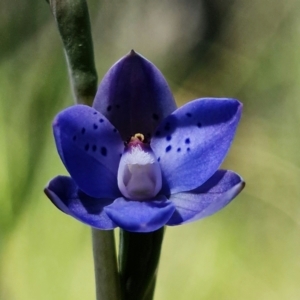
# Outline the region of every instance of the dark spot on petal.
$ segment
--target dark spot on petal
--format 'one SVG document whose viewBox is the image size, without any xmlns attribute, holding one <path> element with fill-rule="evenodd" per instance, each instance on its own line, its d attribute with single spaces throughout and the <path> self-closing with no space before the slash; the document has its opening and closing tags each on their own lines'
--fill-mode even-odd
<svg viewBox="0 0 300 300">
<path fill-rule="evenodd" d="M 92 149 L 94 153 L 97 149 L 97 146 L 95 145 L 93 145 Z"/>
<path fill-rule="evenodd" d="M 190 144 L 190 139 L 188 138 L 186 138 L 185 141 L 186 144 Z"/>
<path fill-rule="evenodd" d="M 155 113 L 153 113 L 152 118 L 157 121 L 158 119 L 159 121 L 159 115 Z"/>
<path fill-rule="evenodd" d="M 122 157 L 122 153 L 121 152 L 119 156 Z"/>
<path fill-rule="evenodd" d="M 121 107 L 119 106 L 121 105 L 117 104 L 114 106 L 118 109 Z"/>
<path fill-rule="evenodd" d="M 155 136 L 160 136 L 161 132 L 160 131 L 156 131 Z"/>
<path fill-rule="evenodd" d="M 100 151 L 103 156 L 107 156 L 107 151 L 106 147 L 101 147 L 101 150 Z"/>
<path fill-rule="evenodd" d="M 117 129 L 115 128 L 113 128 L 113 132 L 116 133 L 117 133 Z"/>
<path fill-rule="evenodd" d="M 172 135 L 168 135 L 166 138 L 167 141 L 170 141 L 172 137 L 170 136 Z"/>
<path fill-rule="evenodd" d="M 197 128 L 198 126 L 199 128 L 202 126 L 201 122 L 198 122 L 197 124 Z"/>
<path fill-rule="evenodd" d="M 84 151 L 88 151 L 89 149 L 89 144 L 86 144 L 84 149 L 86 150 Z"/>
<path fill-rule="evenodd" d="M 73 137 L 73 141 L 76 141 L 77 137 L 75 134 Z"/>
<path fill-rule="evenodd" d="M 157 161 L 160 162 L 160 157 L 158 157 Z"/>
<path fill-rule="evenodd" d="M 164 129 L 167 131 L 171 130 L 170 129 L 170 124 L 168 121 L 165 125 Z"/>
<path fill-rule="evenodd" d="M 178 149 L 177 147 L 177 152 L 180 152 L 181 150 L 180 146 Z"/>
<path fill-rule="evenodd" d="M 172 146 L 170 145 L 166 147 L 165 151 L 168 152 L 171 150 Z"/>
<path fill-rule="evenodd" d="M 95 124 L 94 123 L 93 127 L 95 130 L 99 127 Z"/>
<path fill-rule="evenodd" d="M 190 148 L 187 148 L 188 153 L 190 150 Z"/>
<path fill-rule="evenodd" d="M 107 108 L 107 110 L 108 112 L 112 110 L 112 106 L 110 104 Z"/>
<path fill-rule="evenodd" d="M 83 127 L 81 131 L 82 134 L 84 134 L 86 130 L 84 127 Z"/>
<path fill-rule="evenodd" d="M 99 119 L 100 124 L 101 123 L 105 121 L 103 119 Z"/>
<path fill-rule="evenodd" d="M 96 113 L 98 112 L 93 112 L 94 115 L 98 114 Z"/>
<path fill-rule="evenodd" d="M 188 117 L 192 117 L 192 114 L 190 113 L 186 113 L 187 118 Z"/>
</svg>

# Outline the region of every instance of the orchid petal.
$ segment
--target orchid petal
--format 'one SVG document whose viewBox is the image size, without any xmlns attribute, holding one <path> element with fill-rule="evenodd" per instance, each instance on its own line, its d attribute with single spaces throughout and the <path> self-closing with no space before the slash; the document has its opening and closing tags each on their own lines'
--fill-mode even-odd
<svg viewBox="0 0 300 300">
<path fill-rule="evenodd" d="M 103 79 L 98 89 L 93 105 L 94 108 L 105 115 L 110 121 L 120 132 L 123 140 L 126 140 L 135 134 L 140 133 L 144 134 L 147 139 L 150 139 L 155 129 L 162 120 L 176 109 L 176 105 L 171 92 L 165 79 L 159 70 L 150 62 L 132 50 L 129 54 L 117 62 L 108 72 Z"/>
<path fill-rule="evenodd" d="M 158 128 L 150 144 L 161 166 L 164 183 L 164 192 L 168 194 L 172 194 L 197 188 L 214 174 L 224 159 L 232 142 L 241 114 L 242 104 L 234 99 L 220 99 L 206 98 L 193 101 L 185 105 L 177 110 L 163 121 Z"/>
<path fill-rule="evenodd" d="M 215 213 L 230 203 L 232 199 L 236 197 L 241 191 L 244 188 L 245 184 L 242 178 L 237 174 L 231 171 L 223 170 L 219 170 L 206 182 L 198 188 L 192 191 L 171 195 L 170 199 L 176 207 L 176 210 L 166 225 L 177 225 L 194 221 L 204 218 Z"/>
<path fill-rule="evenodd" d="M 117 172 L 120 159 L 124 146 L 119 134 L 117 131 L 105 117 L 94 109 L 84 105 L 75 105 L 59 113 L 53 123 L 53 130 L 58 151 L 64 164 L 71 176 L 82 191 L 90 196 L 98 198 L 117 198 L 120 194 L 117 185 Z"/>
<path fill-rule="evenodd" d="M 55 206 L 65 213 L 86 224 L 93 227 L 104 230 L 114 229 L 116 226 L 107 215 L 103 208 L 107 205 L 111 204 L 113 200 L 105 199 L 98 199 L 90 197 L 85 194 L 78 189 L 74 181 L 70 177 L 64 176 L 58 176 L 51 181 L 45 189 L 45 193 Z"/>
<path fill-rule="evenodd" d="M 175 208 L 171 201 L 167 200 L 165 196 L 159 196 L 152 200 L 146 201 L 140 201 L 128 200 L 122 197 L 118 198 L 110 205 L 105 207 L 105 210 L 108 216 L 120 227 L 125 230 L 133 232 L 151 232 L 163 227 L 170 218 L 174 212 Z"/>
</svg>

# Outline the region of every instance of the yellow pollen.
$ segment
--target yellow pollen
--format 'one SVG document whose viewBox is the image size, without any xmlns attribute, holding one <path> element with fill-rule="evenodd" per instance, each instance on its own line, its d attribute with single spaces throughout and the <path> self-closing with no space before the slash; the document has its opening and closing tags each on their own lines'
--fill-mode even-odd
<svg viewBox="0 0 300 300">
<path fill-rule="evenodd" d="M 145 139 L 143 134 L 139 133 L 136 133 L 132 138 L 131 136 L 130 142 L 136 141 L 137 139 L 141 142 L 144 142 L 144 138 Z"/>
</svg>

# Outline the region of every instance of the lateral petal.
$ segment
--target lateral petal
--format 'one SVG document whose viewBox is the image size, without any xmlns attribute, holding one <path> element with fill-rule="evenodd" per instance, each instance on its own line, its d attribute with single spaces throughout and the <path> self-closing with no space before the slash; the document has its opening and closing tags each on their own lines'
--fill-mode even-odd
<svg viewBox="0 0 300 300">
<path fill-rule="evenodd" d="M 218 170 L 210 179 L 201 186 L 193 191 L 174 194 L 170 198 L 176 208 L 174 213 L 166 225 L 178 225 L 198 220 L 213 214 L 220 210 L 230 203 L 241 191 L 244 187 L 245 183 L 239 175 L 231 171 L 225 170 Z"/>
<path fill-rule="evenodd" d="M 242 104 L 238 101 L 234 99 L 223 99 L 205 98 L 192 101 L 180 108 L 170 115 L 161 123 L 156 132 L 155 136 L 151 141 L 151 147 L 160 163 L 164 181 L 165 194 L 172 194 L 197 188 L 212 176 L 217 170 L 223 161 L 233 140 L 239 120 L 241 116 Z"/>
<path fill-rule="evenodd" d="M 118 132 L 114 126 L 100 113 L 91 107 L 83 105 L 76 105 L 66 109 L 57 115 L 53 123 L 53 131 L 58 151 L 65 166 L 73 179 L 81 190 L 90 196 L 97 198 L 117 198 L 120 194 L 117 185 L 117 172 L 120 158 L 124 148 L 124 145 Z"/>
<path fill-rule="evenodd" d="M 55 206 L 65 213 L 86 224 L 93 227 L 98 229 L 107 230 L 115 228 L 116 224 L 109 218 L 104 210 L 104 206 L 111 204 L 113 200 L 111 199 L 96 199 L 88 196 L 79 190 L 74 181 L 70 177 L 64 176 L 57 176 L 56 178 L 52 179 L 48 185 L 45 189 L 45 193 Z"/>
</svg>

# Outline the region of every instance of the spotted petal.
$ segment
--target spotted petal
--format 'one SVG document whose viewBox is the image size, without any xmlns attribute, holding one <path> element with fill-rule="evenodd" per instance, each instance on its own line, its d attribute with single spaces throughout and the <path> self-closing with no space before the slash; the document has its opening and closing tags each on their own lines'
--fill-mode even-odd
<svg viewBox="0 0 300 300">
<path fill-rule="evenodd" d="M 55 206 L 65 213 L 86 224 L 96 228 L 106 230 L 115 228 L 116 226 L 107 215 L 102 207 L 111 204 L 112 200 L 104 199 L 97 199 L 90 197 L 86 195 L 78 189 L 74 181 L 70 177 L 64 176 L 59 176 L 50 181 L 50 182 L 45 189 L 45 193 Z"/>
<path fill-rule="evenodd" d="M 135 232 L 151 232 L 163 227 L 170 218 L 174 212 L 175 208 L 171 201 L 167 200 L 165 196 L 160 196 L 155 199 L 147 201 L 138 201 L 128 200 L 122 197 L 117 199 L 110 205 L 104 208 L 107 214 L 119 227 L 128 231 Z"/>
<path fill-rule="evenodd" d="M 166 225 L 177 225 L 194 221 L 213 214 L 221 209 L 231 202 L 231 200 L 239 194 L 244 187 L 245 184 L 242 178 L 237 174 L 231 171 L 219 170 L 205 183 L 198 188 L 192 191 L 171 195 L 170 199 L 176 207 L 176 210 L 171 218 Z"/>
<path fill-rule="evenodd" d="M 117 62 L 108 72 L 103 79 L 98 89 L 94 102 L 93 107 L 105 115 L 120 132 L 123 140 L 125 140 L 137 133 L 143 133 L 145 137 L 150 138 L 158 124 L 167 116 L 177 108 L 171 92 L 166 81 L 160 71 L 150 62 L 132 50 L 129 54 Z"/>
<path fill-rule="evenodd" d="M 214 99 L 206 98 L 192 101 L 177 110 L 165 119 L 158 128 L 151 142 L 151 146 L 160 163 L 163 175 L 165 192 L 172 194 L 197 188 L 212 176 L 216 171 L 224 159 L 232 142 L 241 114 L 242 104 L 236 100 L 232 99 Z"/>
<path fill-rule="evenodd" d="M 104 116 L 93 108 L 83 105 L 75 105 L 59 113 L 53 123 L 53 130 L 58 151 L 62 160 L 71 176 L 82 191 L 90 196 L 98 198 L 117 198 L 120 194 L 117 185 L 117 172 L 121 154 L 124 148 L 123 143 L 118 132 Z"/>
</svg>

